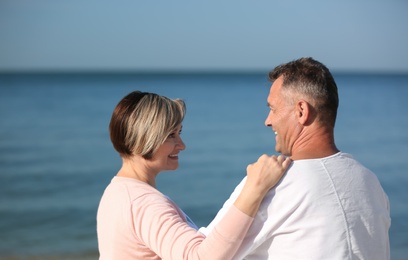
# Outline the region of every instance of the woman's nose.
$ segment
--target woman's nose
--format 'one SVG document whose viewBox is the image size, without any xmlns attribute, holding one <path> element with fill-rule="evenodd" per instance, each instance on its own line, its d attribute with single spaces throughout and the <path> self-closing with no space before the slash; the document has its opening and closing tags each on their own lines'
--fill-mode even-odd
<svg viewBox="0 0 408 260">
<path fill-rule="evenodd" d="M 182 138 L 179 138 L 178 143 L 179 148 L 180 146 L 180 150 L 185 150 L 186 146 L 183 141 Z"/>
</svg>

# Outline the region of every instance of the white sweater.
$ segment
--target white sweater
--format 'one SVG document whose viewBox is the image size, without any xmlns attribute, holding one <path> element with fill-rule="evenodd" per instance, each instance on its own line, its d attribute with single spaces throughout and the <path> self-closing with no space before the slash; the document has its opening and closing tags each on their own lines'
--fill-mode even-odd
<svg viewBox="0 0 408 260">
<path fill-rule="evenodd" d="M 375 175 L 347 154 L 341 152 L 327 158 L 294 161 L 281 181 L 275 188 L 271 190 L 263 202 L 258 213 L 234 259 L 280 259 L 309 259 L 313 260 L 326 259 L 334 260 L 339 259 L 349 259 L 386 260 L 390 258 L 388 233 L 391 221 L 389 203 L 388 199 Z M 201 228 L 200 231 L 207 234 L 225 213 L 232 204 L 244 184 L 245 178 L 237 187 L 211 224 L 206 228 Z"/>
</svg>

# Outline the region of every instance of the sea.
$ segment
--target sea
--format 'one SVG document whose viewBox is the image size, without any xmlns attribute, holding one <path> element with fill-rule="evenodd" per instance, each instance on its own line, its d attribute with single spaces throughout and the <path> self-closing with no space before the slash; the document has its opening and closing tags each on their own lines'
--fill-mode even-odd
<svg viewBox="0 0 408 260">
<path fill-rule="evenodd" d="M 161 173 L 158 177 L 158 189 L 170 197 L 200 226 L 207 226 L 245 174 L 246 166 L 263 154 L 276 154 L 274 132 L 263 124 L 268 112 L 266 101 L 270 85 L 266 72 L 212 73 L 183 73 L 0 73 L 0 259 L 98 259 L 96 228 L 96 214 L 99 201 L 105 188 L 121 166 L 121 160 L 110 143 L 108 126 L 113 109 L 122 97 L 134 90 L 153 92 L 173 98 L 185 99 L 187 112 L 183 125 L 182 137 L 187 147 L 179 156 L 180 166 L 178 170 Z M 408 74 L 366 73 L 333 73 L 339 89 L 340 103 L 335 131 L 337 145 L 340 150 L 351 154 L 375 173 L 380 181 L 390 200 L 392 223 L 389 233 L 392 260 L 408 259 Z"/>
</svg>

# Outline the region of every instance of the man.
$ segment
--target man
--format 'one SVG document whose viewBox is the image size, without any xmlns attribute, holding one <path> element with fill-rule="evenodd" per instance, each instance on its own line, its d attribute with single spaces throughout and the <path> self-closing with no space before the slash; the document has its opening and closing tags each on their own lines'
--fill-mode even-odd
<svg viewBox="0 0 408 260">
<path fill-rule="evenodd" d="M 334 139 L 334 129 L 338 105 L 337 86 L 329 70 L 321 63 L 311 58 L 302 58 L 279 66 L 269 73 L 269 78 L 273 82 L 267 101 L 270 111 L 264 123 L 276 133 L 276 151 L 290 157 L 294 161 L 281 181 L 265 198 L 245 239 L 234 259 L 331 259 L 390 259 L 388 230 L 390 226 L 390 212 L 388 199 L 375 175 L 348 154 L 339 151 L 336 147 Z M 245 183 L 245 178 L 237 187 L 210 225 L 199 230 L 205 234 L 211 229 L 233 202 Z"/>
</svg>

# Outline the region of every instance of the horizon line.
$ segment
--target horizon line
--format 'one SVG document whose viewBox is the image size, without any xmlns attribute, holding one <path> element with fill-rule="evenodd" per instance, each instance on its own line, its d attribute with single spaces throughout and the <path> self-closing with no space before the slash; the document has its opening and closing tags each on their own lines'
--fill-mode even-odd
<svg viewBox="0 0 408 260">
<path fill-rule="evenodd" d="M 0 69 L 0 74 L 4 75 L 5 74 L 113 74 L 172 74 L 176 75 L 187 74 L 267 74 L 274 68 L 268 69 L 232 69 L 234 68 L 226 69 L 167 69 L 161 68 L 163 69 Z M 408 70 L 400 69 L 329 69 L 332 74 L 366 74 L 389 75 L 408 75 Z"/>
</svg>

